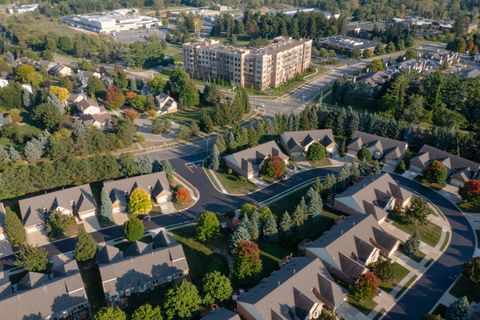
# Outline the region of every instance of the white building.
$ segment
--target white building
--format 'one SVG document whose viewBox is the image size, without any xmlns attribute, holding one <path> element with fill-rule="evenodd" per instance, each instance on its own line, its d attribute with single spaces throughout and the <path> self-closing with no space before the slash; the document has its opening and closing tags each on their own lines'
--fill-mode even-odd
<svg viewBox="0 0 480 320">
<path fill-rule="evenodd" d="M 161 23 L 158 19 L 153 17 L 140 15 L 138 9 L 119 9 L 106 13 L 98 13 L 82 15 L 70 16 L 65 17 L 61 20 L 65 23 L 74 27 L 83 29 L 99 33 L 111 33 L 131 30 L 155 28 L 161 25 Z"/>
<path fill-rule="evenodd" d="M 1 78 L 0 79 L 0 88 L 4 88 L 4 87 L 8 86 L 9 83 L 8 80 Z"/>
<path fill-rule="evenodd" d="M 15 6 L 15 5 L 10 8 L 8 8 L 8 13 L 12 14 L 16 13 L 21 14 L 29 12 L 32 12 L 37 10 L 39 6 L 39 4 L 24 4 L 26 5 Z"/>
</svg>

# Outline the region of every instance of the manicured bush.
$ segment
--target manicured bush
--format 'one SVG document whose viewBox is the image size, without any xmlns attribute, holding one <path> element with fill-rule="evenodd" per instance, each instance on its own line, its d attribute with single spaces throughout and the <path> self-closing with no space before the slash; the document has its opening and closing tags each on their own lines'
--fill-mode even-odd
<svg viewBox="0 0 480 320">
<path fill-rule="evenodd" d="M 140 240 L 143 236 L 144 232 L 144 226 L 142 222 L 137 218 L 131 218 L 124 223 L 124 234 L 128 241 L 133 242 Z"/>
<path fill-rule="evenodd" d="M 433 183 L 445 183 L 446 180 L 448 175 L 448 171 L 446 167 L 438 161 L 434 160 L 433 162 L 427 165 L 423 172 L 423 175 L 428 182 Z"/>
<path fill-rule="evenodd" d="M 325 147 L 321 144 L 317 142 L 313 142 L 308 149 L 306 157 L 308 161 L 318 161 L 324 158 L 325 158 L 326 152 L 326 151 Z"/>
</svg>

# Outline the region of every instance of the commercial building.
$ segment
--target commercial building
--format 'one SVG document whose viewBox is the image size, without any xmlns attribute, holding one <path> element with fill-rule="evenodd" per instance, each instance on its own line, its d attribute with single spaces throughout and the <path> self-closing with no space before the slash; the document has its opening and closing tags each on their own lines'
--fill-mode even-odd
<svg viewBox="0 0 480 320">
<path fill-rule="evenodd" d="M 153 17 L 140 15 L 138 9 L 120 9 L 105 13 L 98 13 L 81 15 L 69 16 L 62 18 L 63 22 L 74 27 L 98 33 L 106 33 L 108 34 L 123 31 L 156 28 L 161 26 L 161 22 L 156 18 Z"/>
<path fill-rule="evenodd" d="M 410 170 L 421 174 L 425 168 L 435 160 L 439 161 L 448 171 L 448 182 L 453 185 L 461 187 L 469 180 L 477 177 L 480 171 L 480 164 L 435 148 L 428 145 L 424 145 L 416 156 L 410 160 Z"/>
<path fill-rule="evenodd" d="M 231 82 L 232 84 L 259 90 L 264 90 L 270 87 L 275 88 L 305 71 L 309 67 L 311 59 L 312 40 L 301 39 L 297 40 L 286 37 L 277 37 L 273 43 L 261 48 L 245 48 L 222 45 L 219 41 L 210 39 L 191 43 L 187 43 L 183 45 L 185 69 L 192 77 L 208 80 L 220 78 Z"/>
<path fill-rule="evenodd" d="M 28 12 L 32 12 L 37 10 L 39 6 L 39 4 L 35 3 L 33 4 L 26 4 L 18 6 L 14 5 L 11 7 L 7 9 L 8 13 L 13 14 L 23 14 Z"/>
<path fill-rule="evenodd" d="M 337 35 L 339 36 L 332 36 L 319 39 L 319 43 L 322 47 L 330 49 L 347 54 L 353 54 L 354 50 L 359 49 L 362 55 L 367 51 L 373 52 L 377 46 L 385 46 L 385 44 L 379 42 L 358 38 L 351 37 L 347 36 Z"/>
</svg>

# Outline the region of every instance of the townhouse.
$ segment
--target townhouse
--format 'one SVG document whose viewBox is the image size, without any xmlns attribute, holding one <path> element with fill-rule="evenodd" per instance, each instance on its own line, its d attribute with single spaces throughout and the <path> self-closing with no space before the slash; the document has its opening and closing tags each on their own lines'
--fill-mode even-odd
<svg viewBox="0 0 480 320">
<path fill-rule="evenodd" d="M 265 160 L 270 157 L 279 157 L 286 163 L 288 163 L 288 156 L 282 152 L 276 141 L 270 141 L 259 145 L 223 157 L 228 167 L 230 168 L 238 174 L 248 179 L 251 179 L 257 176 Z"/>
<path fill-rule="evenodd" d="M 189 270 L 187 262 L 182 246 L 168 233 L 164 229 L 155 236 L 152 243 L 148 244 L 141 242 L 132 243 L 122 252 L 117 248 L 107 244 L 100 249 L 98 254 L 99 268 L 104 292 L 108 303 L 114 305 L 121 299 L 128 296 L 133 293 L 151 290 L 161 284 L 180 281 L 188 276 Z"/>
<path fill-rule="evenodd" d="M 425 168 L 435 160 L 439 161 L 448 171 L 448 182 L 453 185 L 459 187 L 463 187 L 464 183 L 478 176 L 480 167 L 480 164 L 475 162 L 446 152 L 428 145 L 424 145 L 415 157 L 410 160 L 410 169 L 416 173 L 421 174 Z"/>
<path fill-rule="evenodd" d="M 89 217 L 94 216 L 96 212 L 96 206 L 90 186 L 87 184 L 80 186 L 69 188 L 19 200 L 20 213 L 22 221 L 27 233 L 38 232 L 43 231 L 51 213 L 56 211 L 66 215 L 73 216 L 78 223 Z"/>
<path fill-rule="evenodd" d="M 117 180 L 113 180 L 104 182 L 104 187 L 111 200 L 112 204 L 113 213 L 120 212 L 128 212 L 128 198 L 130 193 L 137 188 L 141 188 L 150 193 L 155 205 L 160 205 L 169 201 L 173 198 L 173 192 L 171 188 L 165 172 L 154 172 L 156 173 L 147 174 L 123 179 Z"/>
<path fill-rule="evenodd" d="M 317 257 L 296 257 L 288 261 L 285 266 L 274 272 L 245 294 L 239 296 L 237 300 L 237 311 L 242 319 L 251 320 L 261 319 L 265 320 L 284 319 L 318 319 L 324 306 L 335 312 L 336 307 L 346 299 L 347 292 L 334 281 L 322 262 Z"/>
<path fill-rule="evenodd" d="M 171 97 L 169 95 L 162 93 L 158 94 L 160 95 L 155 96 L 155 101 L 156 111 L 158 115 L 163 115 L 165 114 L 177 112 L 178 110 L 177 102 Z"/>
<path fill-rule="evenodd" d="M 323 130 L 292 131 L 281 133 L 280 140 L 281 144 L 288 154 L 290 156 L 294 156 L 298 158 L 304 158 L 309 148 L 312 144 L 316 142 L 322 144 L 325 148 L 328 154 L 331 156 L 335 155 L 337 152 L 337 146 L 331 129 L 325 129 Z"/>
<path fill-rule="evenodd" d="M 396 166 L 400 162 L 408 148 L 408 144 L 405 142 L 357 131 L 354 135 L 351 141 L 347 147 L 347 153 L 352 156 L 356 157 L 359 150 L 363 148 L 368 148 L 372 154 L 372 158 L 379 161 L 383 160 L 387 164 Z"/>
</svg>

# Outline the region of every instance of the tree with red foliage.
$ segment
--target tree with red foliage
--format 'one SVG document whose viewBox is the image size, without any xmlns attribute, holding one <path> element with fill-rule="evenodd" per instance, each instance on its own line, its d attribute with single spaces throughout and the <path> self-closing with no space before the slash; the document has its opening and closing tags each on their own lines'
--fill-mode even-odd
<svg viewBox="0 0 480 320">
<path fill-rule="evenodd" d="M 350 290 L 355 300 L 362 301 L 367 301 L 373 299 L 377 292 L 378 286 L 378 281 L 376 277 L 373 272 L 366 272 L 359 277 L 355 283 L 350 286 Z"/>
<path fill-rule="evenodd" d="M 132 121 L 140 116 L 140 114 L 135 110 L 131 108 L 129 108 L 124 111 L 124 118 Z"/>
<path fill-rule="evenodd" d="M 106 98 L 107 104 L 111 109 L 118 110 L 125 102 L 126 98 L 122 91 L 122 90 L 115 86 L 114 86 L 107 88 Z"/>
<path fill-rule="evenodd" d="M 464 200 L 475 206 L 480 206 L 480 180 L 474 179 L 473 180 L 467 181 L 462 188 L 459 189 L 459 193 L 463 200 Z"/>
<path fill-rule="evenodd" d="M 176 201 L 180 203 L 186 203 L 190 201 L 191 199 L 190 195 L 187 189 L 183 187 L 179 187 L 176 192 L 175 197 Z"/>
<path fill-rule="evenodd" d="M 276 156 L 269 156 L 265 161 L 261 169 L 261 174 L 271 178 L 279 178 L 283 176 L 285 172 L 285 163 L 280 157 Z"/>
<path fill-rule="evenodd" d="M 434 160 L 433 162 L 426 166 L 423 172 L 423 175 L 428 182 L 435 183 L 444 183 L 446 180 L 448 175 L 448 171 L 444 165 L 440 162 L 438 160 Z"/>
<path fill-rule="evenodd" d="M 234 264 L 233 268 L 235 276 L 239 282 L 247 283 L 252 280 L 259 275 L 262 269 L 262 262 L 260 256 L 260 250 L 257 244 L 251 241 L 240 241 L 234 257 Z"/>
</svg>

